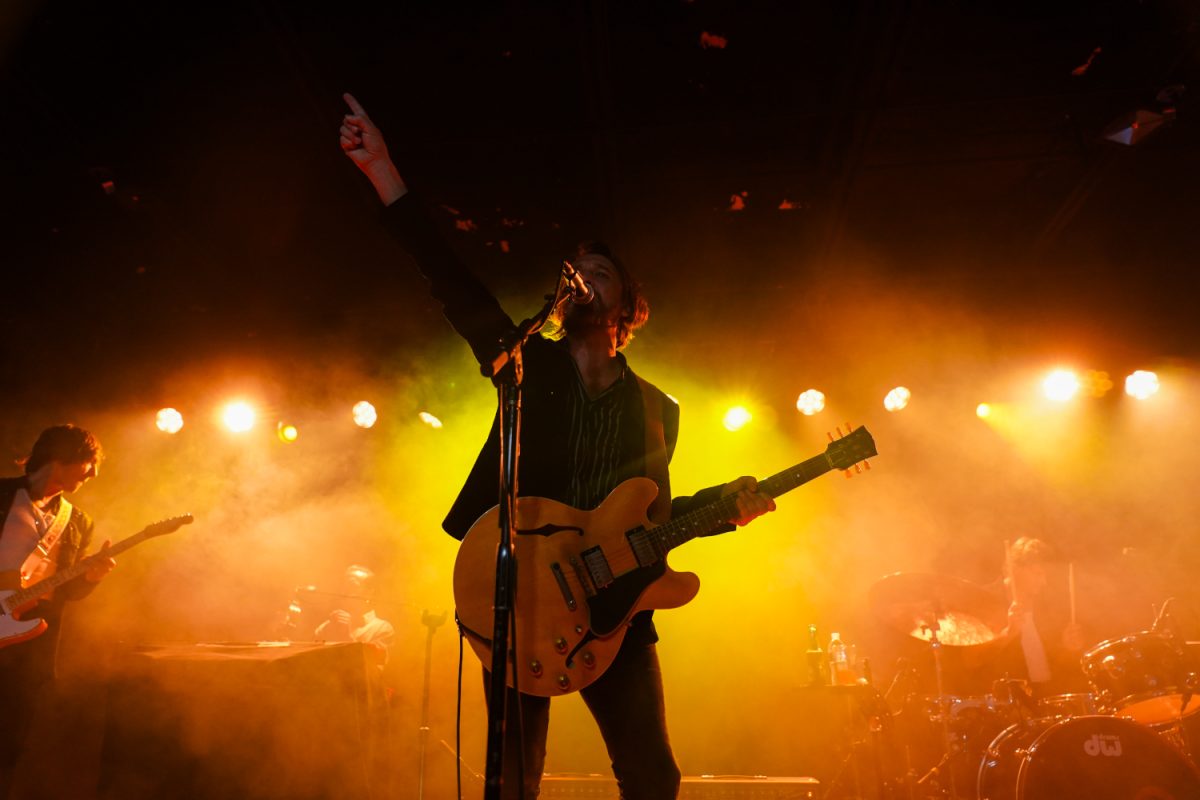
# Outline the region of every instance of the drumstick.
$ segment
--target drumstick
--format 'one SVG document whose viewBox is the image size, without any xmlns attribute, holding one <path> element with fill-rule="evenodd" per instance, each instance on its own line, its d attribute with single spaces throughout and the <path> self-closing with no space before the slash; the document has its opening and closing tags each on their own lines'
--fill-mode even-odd
<svg viewBox="0 0 1200 800">
<path fill-rule="evenodd" d="M 1076 589 L 1074 563 L 1069 561 L 1068 566 L 1068 583 L 1069 595 L 1070 617 L 1070 625 L 1076 625 Z"/>
</svg>

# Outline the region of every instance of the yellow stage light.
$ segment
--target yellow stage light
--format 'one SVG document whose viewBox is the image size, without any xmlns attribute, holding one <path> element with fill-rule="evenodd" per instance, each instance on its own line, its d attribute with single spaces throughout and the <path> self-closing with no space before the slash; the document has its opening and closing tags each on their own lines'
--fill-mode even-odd
<svg viewBox="0 0 1200 800">
<path fill-rule="evenodd" d="M 1160 387 L 1159 380 L 1157 374 L 1151 371 L 1138 370 L 1127 376 L 1125 383 L 1125 392 L 1130 396 L 1141 401 L 1157 393 Z"/>
<path fill-rule="evenodd" d="M 751 421 L 752 415 L 747 409 L 741 406 L 735 406 L 727 411 L 724 417 L 723 423 L 725 428 L 730 431 L 738 431 Z"/>
<path fill-rule="evenodd" d="M 156 417 L 156 427 L 164 433 L 173 434 L 177 433 L 183 426 L 183 419 L 182 414 L 173 408 L 168 407 L 158 410 Z"/>
<path fill-rule="evenodd" d="M 1049 399 L 1056 402 L 1064 403 L 1075 397 L 1081 388 L 1080 380 L 1074 372 L 1066 369 L 1056 369 L 1047 375 L 1043 381 L 1042 386 L 1044 395 Z"/>
<path fill-rule="evenodd" d="M 801 393 L 798 398 L 796 403 L 797 409 L 807 416 L 815 415 L 825 408 L 825 395 L 821 392 L 815 389 L 810 389 Z"/>
<path fill-rule="evenodd" d="M 441 429 L 443 426 L 443 422 L 435 416 L 427 412 L 421 411 L 418 415 L 421 421 L 435 429 Z"/>
<path fill-rule="evenodd" d="M 277 435 L 282 442 L 289 443 L 295 442 L 298 438 L 298 428 L 294 425 L 280 421 L 277 426 Z"/>
<path fill-rule="evenodd" d="M 978 418 L 985 419 L 991 415 L 992 409 L 989 403 L 981 403 L 977 405 L 975 412 Z"/>
<path fill-rule="evenodd" d="M 222 421 L 228 430 L 235 433 L 244 433 L 253 428 L 256 420 L 256 414 L 253 408 L 247 403 L 243 401 L 235 401 L 226 405 L 222 412 Z"/>
<path fill-rule="evenodd" d="M 378 417 L 375 407 L 369 402 L 364 400 L 357 403 L 353 406 L 352 412 L 354 423 L 361 428 L 370 428 L 374 426 Z"/>
<path fill-rule="evenodd" d="M 891 412 L 903 409 L 907 406 L 911 396 L 911 391 L 902 385 L 891 390 L 886 396 L 884 400 L 885 409 Z"/>
</svg>

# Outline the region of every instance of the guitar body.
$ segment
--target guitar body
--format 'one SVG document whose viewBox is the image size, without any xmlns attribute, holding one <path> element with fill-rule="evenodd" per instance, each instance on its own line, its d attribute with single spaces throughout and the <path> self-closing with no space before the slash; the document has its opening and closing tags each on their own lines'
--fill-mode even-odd
<svg viewBox="0 0 1200 800">
<path fill-rule="evenodd" d="M 0 572 L 0 648 L 34 638 L 44 632 L 48 627 L 46 622 L 39 618 L 24 620 L 20 618 L 20 612 L 32 608 L 35 602 L 25 603 L 16 608 L 8 609 L 8 599 L 14 595 L 19 587 L 19 574 L 15 571 Z"/>
<path fill-rule="evenodd" d="M 622 483 L 594 511 L 582 511 L 546 498 L 522 497 L 517 504 L 515 615 L 515 653 L 518 687 L 523 693 L 551 697 L 580 690 L 599 678 L 616 657 L 631 617 L 641 610 L 681 607 L 695 597 L 700 586 L 697 575 L 672 571 L 662 559 L 648 566 L 640 566 L 625 536 L 632 529 L 652 527 L 645 513 L 657 493 L 657 486 L 648 478 L 635 478 Z M 463 539 L 454 568 L 454 591 L 457 614 L 473 650 L 486 666 L 491 662 L 496 553 L 499 540 L 499 507 L 484 514 Z M 513 671 L 510 665 L 508 685 L 513 686 Z"/>
<path fill-rule="evenodd" d="M 696 597 L 700 581 L 694 574 L 673 572 L 665 562 L 669 550 L 715 529 L 737 515 L 736 496 L 725 496 L 654 527 L 647 518 L 647 510 L 657 494 L 657 485 L 649 478 L 634 478 L 619 484 L 595 511 L 582 511 L 542 497 L 518 498 L 516 514 L 514 623 L 509 634 L 516 667 L 508 669 L 508 684 L 527 694 L 550 697 L 577 691 L 595 682 L 614 661 L 632 616 L 642 610 L 680 607 Z M 494 626 L 495 573 L 499 535 L 498 506 L 482 516 L 464 536 L 454 567 L 454 593 L 459 621 L 474 652 L 486 666 L 491 664 L 491 638 Z M 831 470 L 857 468 L 858 462 L 877 455 L 874 441 L 863 426 L 829 444 L 824 452 L 758 482 L 759 491 L 775 498 Z"/>
</svg>

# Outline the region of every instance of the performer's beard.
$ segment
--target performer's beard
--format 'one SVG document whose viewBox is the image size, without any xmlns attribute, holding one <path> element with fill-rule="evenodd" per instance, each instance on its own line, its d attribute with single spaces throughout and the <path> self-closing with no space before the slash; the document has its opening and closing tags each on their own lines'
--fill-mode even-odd
<svg viewBox="0 0 1200 800">
<path fill-rule="evenodd" d="M 592 302 L 582 305 L 570 303 L 562 318 L 562 328 L 567 334 L 578 333 L 597 328 L 606 329 L 616 327 L 612 317 L 616 316 L 605 304 L 601 297 L 597 295 Z"/>
</svg>

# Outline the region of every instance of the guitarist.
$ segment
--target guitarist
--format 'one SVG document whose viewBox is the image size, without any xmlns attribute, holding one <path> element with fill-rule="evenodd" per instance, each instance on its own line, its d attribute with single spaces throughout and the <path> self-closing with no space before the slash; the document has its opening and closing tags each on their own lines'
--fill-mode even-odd
<svg viewBox="0 0 1200 800">
<path fill-rule="evenodd" d="M 772 498 L 758 491 L 756 479 L 748 477 L 671 500 L 667 466 L 678 435 L 679 409 L 665 394 L 633 373 L 620 351 L 648 316 L 648 306 L 635 279 L 606 245 L 591 243 L 580 245 L 573 264 L 595 293 L 589 303 L 568 303 L 558 322 L 557 340 L 535 337 L 525 345 L 519 487 L 522 495 L 550 498 L 584 510 L 594 508 L 622 481 L 642 475 L 658 483 L 659 496 L 649 511 L 657 524 L 726 495 L 737 494 L 737 516 L 728 523 L 743 524 L 775 507 Z M 490 360 L 496 341 L 514 325 L 489 291 L 461 262 L 437 232 L 420 202 L 411 194 L 389 156 L 381 133 L 352 95 L 344 95 L 350 109 L 340 129 L 342 149 L 367 176 L 382 201 L 386 227 L 414 259 L 453 328 L 464 337 L 480 360 Z M 648 611 L 635 616 L 615 661 L 601 677 L 581 691 L 605 741 L 624 800 L 668 800 L 677 796 L 680 776 L 667 736 L 661 678 L 655 647 L 657 637 Z M 549 718 L 549 698 L 521 694 L 519 722 L 515 693 L 509 699 L 503 779 L 505 797 L 538 797 Z M 497 502 L 498 427 L 496 423 L 442 527 L 461 541 L 473 523 Z M 524 795 L 517 775 L 524 775 Z"/>
<path fill-rule="evenodd" d="M 75 492 L 96 475 L 104 454 L 98 441 L 90 432 L 70 424 L 51 427 L 41 432 L 24 464 L 24 476 L 0 480 L 0 588 L 15 589 L 75 564 L 86 552 L 94 531 L 91 517 L 69 503 L 63 495 Z M 112 558 L 100 561 L 86 573 L 63 585 L 25 614 L 46 619 L 50 629 L 41 636 L 0 649 L 0 706 L 4 711 L 4 722 L 0 727 L 0 798 L 6 797 L 38 697 L 54 676 L 59 626 L 65 601 L 83 599 L 116 564 Z"/>
</svg>

